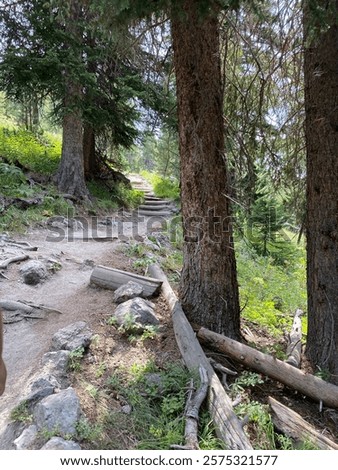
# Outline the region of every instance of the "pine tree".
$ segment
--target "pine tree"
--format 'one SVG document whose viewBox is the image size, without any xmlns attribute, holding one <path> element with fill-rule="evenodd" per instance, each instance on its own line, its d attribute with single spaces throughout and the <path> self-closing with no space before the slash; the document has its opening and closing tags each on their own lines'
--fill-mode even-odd
<svg viewBox="0 0 338 470">
<path fill-rule="evenodd" d="M 307 154 L 307 261 L 308 321 L 307 354 L 315 368 L 331 373 L 331 381 L 338 384 L 338 240 L 338 108 L 338 4 L 336 0 L 327 2 L 320 0 L 316 2 L 308 1 L 305 5 L 304 25 L 305 31 L 305 63 L 304 67 L 305 85 L 306 134 Z"/>
</svg>

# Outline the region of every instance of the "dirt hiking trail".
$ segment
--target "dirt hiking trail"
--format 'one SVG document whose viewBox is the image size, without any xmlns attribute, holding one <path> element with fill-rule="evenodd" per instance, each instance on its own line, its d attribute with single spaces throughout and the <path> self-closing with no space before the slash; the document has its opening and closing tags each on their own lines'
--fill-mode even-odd
<svg viewBox="0 0 338 470">
<path fill-rule="evenodd" d="M 0 261 L 24 253 L 28 255 L 30 260 L 39 260 L 50 263 L 58 268 L 39 284 L 34 286 L 26 284 L 22 281 L 20 269 L 24 262 L 13 262 L 3 271 L 0 280 L 0 299 L 25 302 L 46 306 L 59 312 L 44 313 L 43 318 L 23 318 L 12 323 L 4 311 L 4 359 L 7 367 L 8 375 L 6 390 L 0 401 L 0 437 L 7 424 L 11 412 L 27 394 L 27 387 L 30 377 L 39 367 L 42 355 L 50 350 L 52 336 L 59 330 L 79 320 L 87 321 L 89 327 L 97 321 L 98 315 L 108 315 L 112 313 L 112 291 L 97 288 L 90 285 L 90 275 L 95 265 L 104 265 L 132 272 L 132 262 L 124 252 L 124 248 L 135 239 L 139 241 L 151 230 L 159 228 L 159 222 L 171 213 L 167 211 L 163 212 L 163 205 L 158 203 L 158 211 L 147 213 L 147 204 L 153 207 L 156 199 L 151 192 L 151 188 L 140 178 L 133 176 L 132 184 L 145 192 L 147 199 L 142 208 L 145 213 L 143 217 L 140 209 L 136 221 L 130 213 L 117 213 L 99 220 L 95 217 L 88 221 L 84 221 L 85 229 L 64 227 L 57 224 L 53 227 L 48 226 L 29 230 L 25 235 L 11 236 L 17 242 L 27 242 L 38 250 L 24 252 L 19 246 L 1 244 Z M 120 222 L 114 222 L 118 217 Z M 109 241 L 103 241 L 106 236 Z"/>
</svg>

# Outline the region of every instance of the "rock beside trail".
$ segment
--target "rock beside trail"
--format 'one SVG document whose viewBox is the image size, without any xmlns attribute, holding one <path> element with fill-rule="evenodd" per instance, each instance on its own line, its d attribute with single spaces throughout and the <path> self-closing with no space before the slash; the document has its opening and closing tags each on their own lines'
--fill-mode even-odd
<svg viewBox="0 0 338 470">
<path fill-rule="evenodd" d="M 23 282 L 29 285 L 35 285 L 39 284 L 43 280 L 44 280 L 48 277 L 48 273 L 47 269 L 43 263 L 39 261 L 35 260 L 31 260 L 26 263 L 20 268 L 20 272 L 22 276 Z"/>
<path fill-rule="evenodd" d="M 137 297 L 143 297 L 143 286 L 138 283 L 133 281 L 129 281 L 129 282 L 121 286 L 117 289 L 115 291 L 113 296 L 113 300 L 116 304 L 120 304 L 127 301 Z"/>
<path fill-rule="evenodd" d="M 85 322 L 77 322 L 60 330 L 54 336 L 54 348 L 64 348 L 44 354 L 41 363 L 41 367 L 27 385 L 27 389 L 22 392 L 23 399 L 18 408 L 17 414 L 21 414 L 27 418 L 27 425 L 23 425 L 23 421 L 11 421 L 1 436 L 1 441 L 7 443 L 6 450 L 14 449 L 18 450 L 41 449 L 66 450 L 81 450 L 80 445 L 73 440 L 69 440 L 69 436 L 76 438 L 76 426 L 82 416 L 80 401 L 74 389 L 69 387 L 68 364 L 71 351 L 82 345 L 88 346 L 93 335 Z M 55 434 L 48 442 L 42 436 L 41 431 L 48 431 L 48 433 Z"/>
<path fill-rule="evenodd" d="M 55 333 L 52 339 L 52 350 L 66 350 L 73 351 L 80 348 L 87 348 L 91 341 L 93 334 L 91 330 L 87 327 L 87 323 L 83 321 L 78 321 L 62 329 Z"/>
<path fill-rule="evenodd" d="M 155 314 L 154 307 L 152 303 L 139 297 L 127 301 L 119 305 L 116 309 L 113 316 L 118 326 L 124 329 L 128 333 L 134 333 L 141 334 L 145 330 L 147 326 L 156 326 L 160 323 Z"/>
<path fill-rule="evenodd" d="M 20 436 L 14 440 L 15 449 L 18 450 L 25 450 L 30 449 L 37 437 L 38 431 L 37 427 L 33 424 L 26 428 L 24 430 Z"/>
<path fill-rule="evenodd" d="M 81 413 L 80 401 L 73 388 L 69 387 L 70 388 L 60 391 L 60 392 L 46 397 L 39 402 L 34 409 L 33 416 L 38 430 L 46 430 L 65 437 L 74 434 L 76 431 L 76 425 L 80 419 Z"/>
<path fill-rule="evenodd" d="M 48 441 L 41 449 L 42 450 L 81 450 L 81 448 L 79 444 L 73 441 L 66 440 L 60 437 L 54 437 Z"/>
</svg>

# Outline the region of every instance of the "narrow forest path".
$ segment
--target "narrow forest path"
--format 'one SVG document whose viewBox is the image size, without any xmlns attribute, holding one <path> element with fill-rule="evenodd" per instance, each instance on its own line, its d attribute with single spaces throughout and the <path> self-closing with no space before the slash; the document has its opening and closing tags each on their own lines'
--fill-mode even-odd
<svg viewBox="0 0 338 470">
<path fill-rule="evenodd" d="M 63 313 L 50 312 L 42 319 L 33 319 L 25 318 L 12 323 L 7 311 L 4 311 L 4 358 L 8 372 L 8 377 L 6 391 L 0 399 L 0 449 L 7 449 L 8 442 L 1 442 L 1 436 L 9 421 L 10 413 L 27 394 L 28 380 L 39 367 L 42 355 L 50 350 L 52 336 L 60 329 L 79 320 L 85 320 L 90 327 L 97 324 L 98 317 L 103 318 L 112 313 L 112 291 L 92 287 L 89 282 L 93 266 L 100 264 L 128 271 L 133 271 L 132 263 L 124 249 L 135 239 L 141 240 L 155 227 L 159 231 L 163 222 L 172 215 L 169 202 L 160 200 L 153 195 L 150 185 L 142 178 L 131 174 L 132 186 L 145 192 L 145 203 L 139 208 L 136 223 L 133 214 L 117 212 L 106 217 L 100 218 L 81 219 L 83 227 L 76 230 L 62 225 L 52 227 L 48 225 L 30 229 L 23 235 L 11 235 L 10 239 L 36 247 L 36 251 L 23 251 L 20 246 L 6 243 L 7 237 L 0 238 L 0 261 L 25 253 L 31 259 L 53 264 L 58 267 L 54 272 L 50 272 L 47 278 L 36 286 L 24 284 L 20 270 L 24 263 L 10 263 L 6 269 L 1 269 L 0 286 L 0 300 L 21 301 L 44 305 L 57 310 Z"/>
</svg>

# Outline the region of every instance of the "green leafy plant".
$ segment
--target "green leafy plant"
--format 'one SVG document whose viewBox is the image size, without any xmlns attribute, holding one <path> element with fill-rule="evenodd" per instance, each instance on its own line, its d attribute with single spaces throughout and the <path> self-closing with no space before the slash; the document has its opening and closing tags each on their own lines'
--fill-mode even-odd
<svg viewBox="0 0 338 470">
<path fill-rule="evenodd" d="M 70 352 L 68 362 L 68 368 L 73 371 L 77 372 L 81 371 L 82 367 L 81 365 L 81 361 L 84 355 L 85 350 L 84 347 L 80 347 Z"/>
<path fill-rule="evenodd" d="M 97 371 L 96 372 L 96 377 L 102 377 L 104 374 L 107 368 L 107 366 L 105 362 L 101 362 L 98 367 Z"/>
<path fill-rule="evenodd" d="M 251 401 L 247 403 L 242 403 L 237 406 L 236 411 L 239 417 L 243 418 L 246 416 L 248 420 L 248 426 L 250 426 L 250 432 L 253 436 L 256 449 L 275 449 L 275 437 L 274 428 L 270 414 L 266 406 L 256 401 Z"/>
<path fill-rule="evenodd" d="M 174 178 L 165 178 L 158 175 L 159 174 L 151 173 L 142 170 L 141 175 L 149 181 L 153 187 L 154 193 L 157 197 L 171 199 L 177 201 L 180 199 L 180 193 L 178 181 Z"/>
<path fill-rule="evenodd" d="M 0 154 L 4 155 L 9 160 L 13 162 L 17 161 L 27 168 L 35 172 L 43 174 L 51 174 L 55 173 L 61 157 L 61 140 L 58 136 L 48 133 L 43 134 L 38 136 L 28 131 L 20 129 L 12 129 L 0 128 Z"/>
<path fill-rule="evenodd" d="M 306 286 L 305 249 L 302 245 L 297 247 L 297 256 L 293 257 L 290 262 L 281 266 L 276 266 L 271 258 L 260 256 L 252 252 L 243 240 L 236 240 L 236 252 L 241 305 L 243 318 L 267 329 L 270 334 L 281 337 L 285 328 L 291 327 L 293 318 L 291 313 L 300 308 L 305 311 L 307 303 Z M 306 319 L 303 318 L 303 331 L 306 335 Z"/>
<path fill-rule="evenodd" d="M 247 371 L 243 371 L 239 377 L 231 384 L 231 390 L 234 392 L 241 392 L 248 388 L 254 387 L 260 384 L 261 384 L 265 383 L 260 374 L 253 372 Z"/>
<path fill-rule="evenodd" d="M 13 421 L 15 421 L 27 424 L 32 422 L 33 421 L 33 417 L 31 411 L 30 413 L 29 407 L 27 401 L 23 401 L 17 406 L 12 410 L 10 416 Z"/>
<path fill-rule="evenodd" d="M 99 441 L 103 432 L 103 428 L 102 425 L 98 424 L 92 424 L 87 421 L 89 420 L 81 419 L 76 425 L 76 431 L 77 439 L 81 441 L 85 441 L 86 440 L 92 442 Z"/>
</svg>

